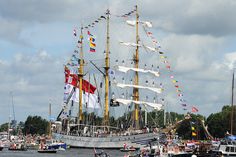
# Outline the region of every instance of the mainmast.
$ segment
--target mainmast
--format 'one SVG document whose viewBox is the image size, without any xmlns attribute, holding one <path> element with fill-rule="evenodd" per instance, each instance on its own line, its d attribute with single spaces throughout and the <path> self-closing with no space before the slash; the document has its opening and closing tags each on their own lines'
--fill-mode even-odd
<svg viewBox="0 0 236 157">
<path fill-rule="evenodd" d="M 233 116 L 234 118 L 233 113 L 233 108 L 234 110 L 233 106 L 234 108 L 233 102 L 234 104 L 233 98 L 234 100 L 234 70 L 233 68 L 233 72 L 232 83 L 232 94 L 231 107 L 231 121 L 230 122 L 231 128 L 230 132 L 232 136 L 233 134 Z"/>
<path fill-rule="evenodd" d="M 80 45 L 81 43 L 80 50 L 80 55 L 79 66 L 80 64 L 79 68 L 79 72 L 78 76 L 79 80 L 79 111 L 77 116 L 78 120 L 77 118 L 77 122 L 79 125 L 82 121 L 83 114 L 82 111 L 82 93 L 83 95 L 82 87 L 83 77 L 84 73 L 83 75 L 84 70 L 83 69 L 84 65 L 83 54 L 83 28 L 81 25 Z"/>
<path fill-rule="evenodd" d="M 105 61 L 105 100 L 104 115 L 104 119 L 103 123 L 106 127 L 108 125 L 109 121 L 109 91 L 108 93 L 109 87 L 109 71 L 110 67 L 109 62 L 110 62 L 109 53 L 110 50 L 109 49 L 110 44 L 109 41 L 110 40 L 109 33 L 109 24 L 110 12 L 108 9 L 106 13 L 107 17 L 106 19 L 107 21 L 107 33 L 106 42 Z"/>
<path fill-rule="evenodd" d="M 135 68 L 139 68 L 139 40 L 138 29 L 139 19 L 138 8 L 136 4 L 135 8 L 136 6 L 136 42 L 137 46 L 136 47 L 136 51 L 133 59 L 134 61 L 134 66 Z M 134 127 L 135 129 L 139 129 L 139 104 L 135 104 L 134 117 Z M 133 97 L 135 101 L 139 101 L 139 92 L 138 88 L 134 88 L 133 91 Z M 134 85 L 138 85 L 139 83 L 139 78 L 137 70 L 135 73 L 134 81 Z"/>
</svg>

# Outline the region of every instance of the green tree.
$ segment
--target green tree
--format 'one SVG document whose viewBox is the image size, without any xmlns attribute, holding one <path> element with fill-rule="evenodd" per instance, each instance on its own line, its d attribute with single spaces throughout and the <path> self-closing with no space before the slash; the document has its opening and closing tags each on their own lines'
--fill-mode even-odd
<svg viewBox="0 0 236 157">
<path fill-rule="evenodd" d="M 8 123 L 3 123 L 5 124 L 0 125 L 0 132 L 7 131 L 8 129 Z"/>
<path fill-rule="evenodd" d="M 47 120 L 43 119 L 39 116 L 28 116 L 25 122 L 25 123 L 23 131 L 26 134 L 38 134 L 42 135 L 43 134 L 47 134 L 48 122 Z"/>
<path fill-rule="evenodd" d="M 207 119 L 206 124 L 207 122 L 209 132 L 211 133 L 213 137 L 222 138 L 224 137 L 227 131 L 230 132 L 230 125 L 231 115 L 232 107 L 230 106 L 224 106 L 223 108 L 222 106 L 222 111 L 217 113 L 211 114 Z M 234 116 L 233 120 L 233 126 L 234 130 L 233 134 L 236 134 L 236 124 L 235 126 L 236 119 L 235 121 L 236 116 Z M 236 108 L 234 105 L 234 115 L 235 115 Z"/>
</svg>

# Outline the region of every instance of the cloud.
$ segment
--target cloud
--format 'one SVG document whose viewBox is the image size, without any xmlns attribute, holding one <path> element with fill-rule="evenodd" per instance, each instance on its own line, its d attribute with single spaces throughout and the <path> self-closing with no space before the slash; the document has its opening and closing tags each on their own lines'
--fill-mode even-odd
<svg viewBox="0 0 236 157">
<path fill-rule="evenodd" d="M 235 11 L 236 4 L 234 0 L 210 0 L 202 2 L 197 0 L 193 0 L 189 1 L 188 0 L 174 1 L 168 0 L 170 1 L 161 1 L 163 0 L 155 1 L 150 0 L 144 3 L 140 8 L 145 8 L 143 12 L 145 16 L 149 18 L 151 17 L 154 21 L 154 25 L 158 28 L 168 32 L 176 33 L 181 34 L 200 34 L 204 35 L 209 34 L 209 35 L 218 36 L 231 35 L 236 33 L 235 28 L 236 24 L 235 20 L 236 22 L 235 16 L 230 16 L 236 14 L 236 9 Z"/>
<path fill-rule="evenodd" d="M 14 96 L 15 106 L 18 112 L 16 118 L 19 114 L 21 121 L 29 114 L 39 114 L 47 117 L 47 113 L 49 99 L 53 100 L 52 104 L 56 104 L 55 116 L 60 109 L 60 106 L 63 95 L 63 63 L 65 63 L 76 47 L 76 39 L 73 38 L 72 31 L 75 26 L 80 27 L 81 23 L 85 25 L 92 22 L 109 8 L 112 12 L 110 27 L 110 36 L 111 66 L 113 69 L 117 58 L 120 64 L 123 59 L 126 65 L 130 65 L 132 59 L 132 55 L 135 51 L 133 48 L 125 47 L 119 45 L 118 41 L 123 40 L 129 42 L 135 41 L 135 29 L 125 25 L 124 19 L 113 16 L 125 13 L 133 9 L 136 2 L 123 0 L 115 1 L 110 0 L 97 2 L 93 1 L 77 0 L 58 0 L 46 1 L 9 0 L 7 1 L 0 1 L 0 42 L 4 44 L 1 48 L 0 70 L 1 84 L 0 94 L 3 96 L 2 105 L 5 109 L 10 108 L 9 96 L 9 92 L 13 90 Z M 209 109 L 214 106 L 211 112 L 214 112 L 223 105 L 228 104 L 231 73 L 230 69 L 235 63 L 235 29 L 236 21 L 234 16 L 236 3 L 232 0 L 209 0 L 204 2 L 184 0 L 175 1 L 171 0 L 147 0 L 138 2 L 139 6 L 140 20 L 152 21 L 154 27 L 150 30 L 161 44 L 162 49 L 170 62 L 173 73 L 183 89 L 184 94 L 190 105 L 195 105 L 200 108 L 200 113 L 207 114 L 205 108 Z M 96 36 L 97 53 L 88 53 L 86 34 L 84 42 L 85 44 L 84 51 L 86 61 L 93 60 L 102 70 L 104 66 L 103 52 L 106 48 L 104 35 L 106 31 L 104 20 L 90 31 Z M 161 74 L 166 75 L 164 79 L 169 75 L 164 65 L 156 54 L 151 54 L 141 50 L 140 53 L 140 67 L 143 68 L 145 63 L 149 63 L 148 67 L 161 65 Z M 165 80 L 167 101 L 174 106 L 171 110 L 176 111 L 180 110 L 178 99 L 175 89 L 169 80 Z M 89 64 L 85 71 L 92 70 L 97 74 L 95 68 Z M 141 38 L 142 42 L 147 43 L 151 40 L 146 38 Z M 0 115 L 4 115 L 8 111 L 4 110 L 0 110 Z M 132 75 L 127 75 L 129 83 Z M 9 121 L 6 115 L 2 120 Z M 142 32 L 142 27 L 139 27 L 139 31 Z M 139 34 L 143 37 L 146 34 Z"/>
<path fill-rule="evenodd" d="M 10 101 L 10 97 L 9 93 L 13 91 L 14 98 L 14 102 L 16 114 L 17 119 L 24 120 L 29 114 L 40 115 L 47 115 L 48 112 L 39 112 L 40 108 L 44 108 L 45 111 L 49 103 L 49 99 L 53 99 L 52 104 L 59 106 L 62 102 L 63 88 L 63 66 L 59 63 L 64 62 L 57 58 L 50 56 L 47 51 L 43 51 L 36 53 L 36 55 L 28 55 L 21 53 L 16 54 L 14 59 L 6 64 L 2 64 L 0 74 L 1 78 L 1 87 L 0 92 L 2 96 L 1 114 L 6 116 L 1 118 L 1 122 L 7 121 L 8 117 L 6 114 L 6 110 L 11 110 L 10 114 L 13 115 Z M 54 115 L 61 110 L 57 107 L 58 108 L 54 108 Z"/>
<path fill-rule="evenodd" d="M 236 52 L 233 52 L 225 54 L 224 61 L 225 65 L 226 65 L 231 69 L 235 68 L 236 66 Z"/>
</svg>

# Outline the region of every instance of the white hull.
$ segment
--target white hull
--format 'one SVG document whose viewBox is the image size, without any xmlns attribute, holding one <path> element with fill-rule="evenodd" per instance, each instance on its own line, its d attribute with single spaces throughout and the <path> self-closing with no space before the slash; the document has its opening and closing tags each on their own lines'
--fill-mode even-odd
<svg viewBox="0 0 236 157">
<path fill-rule="evenodd" d="M 156 138 L 157 140 L 158 135 L 153 133 L 139 134 L 135 135 L 123 136 L 101 137 L 88 137 L 78 136 L 66 135 L 54 133 L 53 136 L 58 140 L 60 140 L 64 142 L 68 145 L 72 147 L 85 148 L 100 148 L 109 149 L 113 148 L 114 149 L 118 149 L 123 148 L 124 143 L 125 143 L 129 146 L 132 146 L 136 148 L 140 148 L 146 145 L 150 141 Z"/>
</svg>

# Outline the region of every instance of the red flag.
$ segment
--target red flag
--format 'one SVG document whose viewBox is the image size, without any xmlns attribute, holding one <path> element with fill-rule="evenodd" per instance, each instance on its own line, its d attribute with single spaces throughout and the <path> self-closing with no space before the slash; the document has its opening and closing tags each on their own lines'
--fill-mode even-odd
<svg viewBox="0 0 236 157">
<path fill-rule="evenodd" d="M 69 69 L 66 66 L 65 68 L 65 83 L 70 84 L 76 87 L 77 88 L 79 88 L 79 82 L 78 75 L 76 74 L 71 74 Z M 91 84 L 87 81 L 83 79 L 82 84 L 82 90 L 88 93 L 90 93 L 94 94 L 94 93 L 96 89 L 96 87 Z"/>
<path fill-rule="evenodd" d="M 192 111 L 193 113 L 198 112 L 198 109 L 196 107 L 192 107 Z"/>
<path fill-rule="evenodd" d="M 82 85 L 82 90 L 86 92 L 94 94 L 94 92 L 96 89 L 97 88 L 88 82 L 89 81 L 83 80 Z"/>
</svg>

